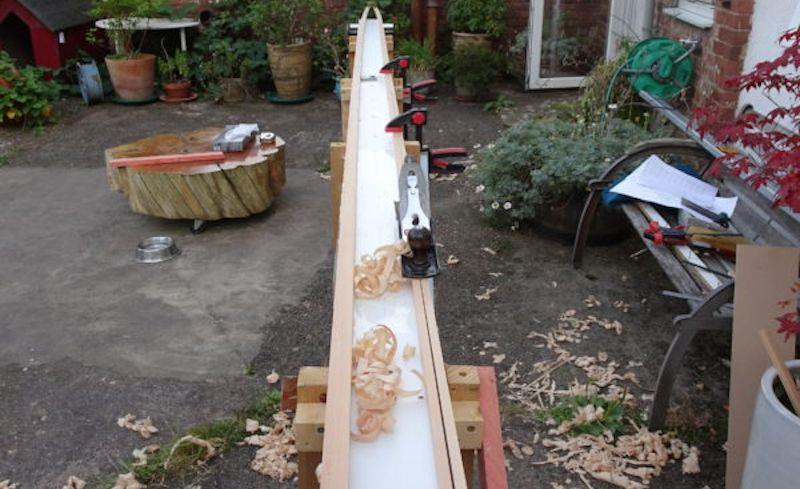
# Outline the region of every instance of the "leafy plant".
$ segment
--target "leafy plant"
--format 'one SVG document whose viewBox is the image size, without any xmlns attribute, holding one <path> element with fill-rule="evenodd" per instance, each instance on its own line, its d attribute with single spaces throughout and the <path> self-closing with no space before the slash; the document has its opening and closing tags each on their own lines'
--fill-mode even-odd
<svg viewBox="0 0 800 489">
<path fill-rule="evenodd" d="M 506 108 L 510 108 L 515 105 L 513 101 L 507 95 L 501 94 L 494 100 L 484 103 L 483 110 L 487 112 L 497 113 Z"/>
<path fill-rule="evenodd" d="M 342 13 L 337 11 L 328 11 L 322 19 L 322 25 L 318 32 L 316 41 L 313 47 L 313 61 L 315 70 L 329 73 L 337 77 L 345 77 L 348 69 L 348 48 L 346 22 Z"/>
<path fill-rule="evenodd" d="M 620 402 L 607 400 L 597 395 L 591 396 L 570 396 L 564 398 L 556 405 L 538 416 L 551 418 L 559 424 L 573 421 L 580 410 L 590 405 L 597 409 L 603 408 L 603 416 L 593 421 L 573 425 L 570 432 L 575 435 L 587 434 L 594 436 L 601 436 L 608 430 L 615 436 L 622 434 L 624 427 L 624 407 Z"/>
<path fill-rule="evenodd" d="M 407 55 L 411 57 L 411 69 L 422 72 L 434 71 L 437 65 L 437 59 L 432 46 L 430 40 L 426 38 L 422 43 L 413 39 L 405 39 L 400 41 L 397 46 L 397 50 L 398 54 Z"/>
<path fill-rule="evenodd" d="M 313 38 L 317 32 L 319 19 L 323 12 L 323 6 L 320 0 L 263 0 L 250 3 L 250 17 L 253 33 L 259 38 L 270 44 L 283 45 L 292 44 Z"/>
<path fill-rule="evenodd" d="M 62 85 L 57 82 L 44 78 L 48 70 L 32 66 L 17 67 L 12 57 L 5 51 L 0 51 L 0 123 L 21 124 L 26 127 L 40 127 L 52 120 L 53 116 L 52 102 L 58 99 L 61 93 Z"/>
<path fill-rule="evenodd" d="M 347 4 L 346 13 L 349 22 L 358 22 L 365 7 L 376 7 L 380 9 L 384 22 L 393 23 L 395 28 L 395 33 L 396 39 L 405 37 L 408 33 L 411 21 L 409 16 L 410 6 L 410 0 L 349 0 Z"/>
<path fill-rule="evenodd" d="M 494 37 L 500 36 L 505 31 L 505 2 L 501 0 L 448 0 L 446 16 L 449 27 L 454 31 L 474 33 L 484 33 Z"/>
<path fill-rule="evenodd" d="M 743 91 L 759 90 L 776 106 L 764 115 L 753 112 L 744 113 L 732 121 L 724 121 L 718 107 L 710 106 L 694 110 L 702 132 L 710 132 L 721 142 L 737 146 L 743 150 L 730 152 L 722 156 L 715 161 L 712 171 L 717 172 L 724 170 L 743 177 L 752 186 L 757 189 L 768 184 L 774 185 L 777 190 L 773 205 L 787 207 L 795 212 L 800 212 L 800 129 L 800 84 L 796 73 L 800 65 L 800 27 L 782 34 L 779 41 L 784 45 L 783 53 L 773 60 L 759 62 L 751 72 L 727 81 L 726 86 Z M 785 106 L 775 101 L 774 96 L 779 94 L 788 95 L 789 105 Z"/>
<path fill-rule="evenodd" d="M 254 37 L 250 21 L 251 7 L 255 0 L 220 0 L 215 6 L 215 14 L 196 40 L 193 47 L 193 54 L 190 59 L 190 70 L 206 92 L 217 92 L 219 81 L 223 78 L 245 78 L 248 83 L 262 88 L 268 85 L 271 80 L 265 44 Z"/>
<path fill-rule="evenodd" d="M 605 126 L 546 119 L 532 119 L 520 123 L 507 130 L 493 143 L 484 148 L 478 155 L 480 162 L 478 173 L 482 189 L 483 211 L 487 217 L 498 222 L 528 220 L 534 218 L 542 205 L 565 202 L 575 194 L 585 190 L 589 180 L 595 178 L 615 159 L 622 155 L 630 147 L 638 142 L 653 137 L 646 130 L 626 120 L 612 119 Z"/>
<path fill-rule="evenodd" d="M 186 52 L 177 49 L 171 57 L 164 49 L 164 56 L 158 60 L 159 70 L 163 80 L 169 82 L 188 81 L 190 77 L 189 58 Z"/>
<path fill-rule="evenodd" d="M 449 62 L 450 73 L 456 84 L 468 92 L 474 94 L 487 91 L 500 75 L 505 59 L 486 45 L 475 43 L 467 43 L 460 46 L 452 52 Z"/>
<path fill-rule="evenodd" d="M 92 0 L 92 7 L 89 13 L 95 18 L 109 18 L 109 26 L 108 35 L 114 46 L 116 57 L 132 59 L 139 54 L 141 47 L 141 41 L 138 47 L 133 44 L 134 24 L 136 18 L 170 17 L 173 13 L 168 0 Z M 142 34 L 142 43 L 145 36 Z"/>
</svg>

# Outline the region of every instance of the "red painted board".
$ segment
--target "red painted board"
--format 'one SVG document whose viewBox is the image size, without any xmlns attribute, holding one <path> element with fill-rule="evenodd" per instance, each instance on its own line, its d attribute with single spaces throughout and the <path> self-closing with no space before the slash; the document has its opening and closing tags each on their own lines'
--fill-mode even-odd
<svg viewBox="0 0 800 489">
<path fill-rule="evenodd" d="M 179 163 L 186 164 L 207 164 L 213 162 L 223 162 L 225 158 L 224 152 L 203 152 L 201 153 L 194 153 L 148 156 L 112 159 L 110 163 L 112 167 L 129 167 Z"/>
<path fill-rule="evenodd" d="M 482 489 L 509 489 L 508 484 L 503 444 L 501 419 L 496 377 L 494 367 L 485 366 L 477 368 L 480 384 L 480 408 L 484 423 L 484 433 L 482 449 L 478 453 L 478 460 L 480 467 L 480 480 Z"/>
</svg>

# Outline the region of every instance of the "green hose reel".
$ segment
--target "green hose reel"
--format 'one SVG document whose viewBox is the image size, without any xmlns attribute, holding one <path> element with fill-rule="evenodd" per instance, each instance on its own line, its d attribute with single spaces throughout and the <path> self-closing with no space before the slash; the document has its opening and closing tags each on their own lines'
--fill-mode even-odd
<svg viewBox="0 0 800 489">
<path fill-rule="evenodd" d="M 665 38 L 652 38 L 639 42 L 630 52 L 627 59 L 625 72 L 629 74 L 632 86 L 637 92 L 644 91 L 658 98 L 669 99 L 675 96 L 688 86 L 691 80 L 693 69 L 692 61 L 689 56 L 692 51 L 676 40 Z"/>
</svg>

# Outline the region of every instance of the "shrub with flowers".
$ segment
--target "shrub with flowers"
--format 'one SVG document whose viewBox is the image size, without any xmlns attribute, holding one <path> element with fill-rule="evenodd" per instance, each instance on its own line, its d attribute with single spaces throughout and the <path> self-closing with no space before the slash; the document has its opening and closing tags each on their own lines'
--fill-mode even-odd
<svg viewBox="0 0 800 489">
<path fill-rule="evenodd" d="M 616 159 L 625 153 L 634 144 L 653 137 L 651 133 L 627 120 L 613 119 L 602 125 L 591 123 L 578 123 L 559 120 L 535 119 L 520 123 L 504 132 L 497 140 L 479 153 L 478 179 L 480 184 L 474 190 L 481 196 L 483 213 L 497 223 L 534 219 L 543 205 L 565 202 L 576 194 L 585 192 L 588 182 L 597 177 Z"/>
</svg>

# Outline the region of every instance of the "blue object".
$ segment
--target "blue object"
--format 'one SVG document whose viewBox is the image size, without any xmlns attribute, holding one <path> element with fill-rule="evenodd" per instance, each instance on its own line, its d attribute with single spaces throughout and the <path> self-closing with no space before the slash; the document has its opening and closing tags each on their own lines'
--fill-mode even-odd
<svg viewBox="0 0 800 489">
<path fill-rule="evenodd" d="M 104 95 L 103 86 L 97 65 L 94 60 L 88 63 L 77 63 L 77 76 L 81 95 L 86 105 L 89 106 L 103 101 Z"/>
<path fill-rule="evenodd" d="M 628 173 L 615 179 L 602 193 L 601 202 L 604 207 L 612 207 L 620 205 L 627 202 L 631 202 L 636 200 L 630 197 L 610 191 L 610 189 L 614 187 L 628 176 Z M 699 179 L 702 179 L 700 175 L 691 165 L 683 163 L 678 163 L 670 165 L 684 173 Z"/>
</svg>

